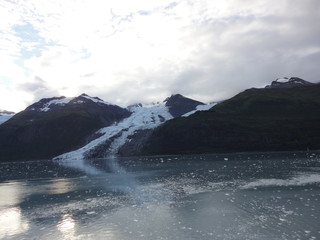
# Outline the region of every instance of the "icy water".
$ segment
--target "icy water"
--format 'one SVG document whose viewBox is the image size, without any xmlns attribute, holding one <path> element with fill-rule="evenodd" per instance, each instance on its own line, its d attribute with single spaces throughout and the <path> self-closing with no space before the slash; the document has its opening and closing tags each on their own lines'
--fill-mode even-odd
<svg viewBox="0 0 320 240">
<path fill-rule="evenodd" d="M 46 240 L 65 239 L 118 239 L 122 240 L 131 239 L 260 239 L 320 239 L 320 152 L 301 153 L 238 154 L 181 156 L 138 158 L 111 158 L 88 161 L 39 161 L 19 163 L 0 164 L 0 239 L 42 239 Z"/>
</svg>

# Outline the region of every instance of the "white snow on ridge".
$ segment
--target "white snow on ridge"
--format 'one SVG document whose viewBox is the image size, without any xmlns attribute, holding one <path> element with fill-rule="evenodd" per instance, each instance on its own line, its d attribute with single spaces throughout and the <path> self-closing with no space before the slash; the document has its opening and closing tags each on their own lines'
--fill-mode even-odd
<svg viewBox="0 0 320 240">
<path fill-rule="evenodd" d="M 65 105 L 69 103 L 73 98 L 63 98 L 59 99 L 54 99 L 45 104 L 40 110 L 41 111 L 46 112 L 50 110 L 50 106 L 53 105 Z"/>
<path fill-rule="evenodd" d="M 277 81 L 276 82 L 282 83 L 286 83 L 290 80 L 287 78 L 279 78 L 275 80 Z"/>
<path fill-rule="evenodd" d="M 196 110 L 194 110 L 183 115 L 181 116 L 183 117 L 187 117 L 193 114 L 198 111 L 206 111 L 208 110 L 217 104 L 218 103 L 211 103 L 203 105 L 198 105 L 196 108 Z"/>
<path fill-rule="evenodd" d="M 75 98 L 62 98 L 60 99 L 54 99 L 50 101 L 45 104 L 44 105 L 40 110 L 41 111 L 46 112 L 50 110 L 50 106 L 55 105 L 59 105 L 63 106 L 67 104 Z M 94 103 L 99 103 L 107 105 L 113 105 L 109 103 L 97 98 L 91 97 L 87 95 L 82 95 L 80 96 L 91 101 L 96 102 Z M 74 104 L 81 104 L 85 103 L 85 101 L 80 99 L 76 101 L 75 100 Z"/>
<path fill-rule="evenodd" d="M 173 118 L 171 114 L 168 112 L 168 108 L 163 104 L 159 104 L 151 106 L 145 107 L 138 106 L 134 106 L 129 109 L 133 112 L 131 116 L 114 125 L 103 128 L 97 131 L 98 134 L 104 134 L 96 139 L 92 141 L 83 147 L 77 150 L 63 154 L 54 158 L 54 159 L 73 160 L 78 160 L 83 159 L 86 153 L 93 149 L 101 144 L 105 143 L 109 138 L 115 137 L 108 150 L 109 154 L 113 154 L 116 155 L 120 147 L 128 141 L 128 136 L 132 135 L 135 131 L 139 130 L 152 129 L 157 127 L 166 121 Z"/>
<path fill-rule="evenodd" d="M 7 121 L 16 114 L 0 114 L 0 125 Z"/>
</svg>

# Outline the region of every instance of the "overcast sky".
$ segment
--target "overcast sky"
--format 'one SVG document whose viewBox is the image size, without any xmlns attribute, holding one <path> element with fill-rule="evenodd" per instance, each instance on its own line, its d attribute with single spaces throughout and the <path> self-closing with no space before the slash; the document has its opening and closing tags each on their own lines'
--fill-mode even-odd
<svg viewBox="0 0 320 240">
<path fill-rule="evenodd" d="M 19 111 L 35 101 L 45 97 L 62 96 L 76 96 L 85 93 L 122 106 L 137 102 L 160 101 L 173 93 L 177 93 L 206 102 L 225 99 L 247 88 L 254 87 L 262 87 L 279 77 L 286 77 L 296 76 L 312 82 L 320 82 L 320 0 L 133 0 L 0 0 L 0 109 Z"/>
</svg>

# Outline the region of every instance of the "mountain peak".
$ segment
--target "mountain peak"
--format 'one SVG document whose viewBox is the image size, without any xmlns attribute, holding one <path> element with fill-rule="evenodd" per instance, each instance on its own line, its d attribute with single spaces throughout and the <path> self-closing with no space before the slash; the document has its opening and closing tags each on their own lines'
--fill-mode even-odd
<svg viewBox="0 0 320 240">
<path fill-rule="evenodd" d="M 183 99 L 187 98 L 180 94 L 172 94 L 171 96 L 166 98 L 163 102 L 174 101 L 172 100 Z"/>
<path fill-rule="evenodd" d="M 91 102 L 92 102 L 99 105 L 103 104 L 106 105 L 113 105 L 97 97 L 92 97 L 84 93 L 77 97 L 67 98 L 65 96 L 48 98 L 44 98 L 26 108 L 26 110 L 30 111 L 45 112 L 56 110 L 58 110 L 66 106 L 67 105 L 71 105 L 77 104 L 77 105 L 86 103 Z"/>
<path fill-rule="evenodd" d="M 316 84 L 307 81 L 303 79 L 296 77 L 291 77 L 290 79 L 286 77 L 282 77 L 284 78 L 279 78 L 274 81 L 272 81 L 271 85 L 268 85 L 264 88 L 291 88 L 295 87 L 308 86 L 314 85 Z"/>
<path fill-rule="evenodd" d="M 182 116 L 182 115 L 191 111 L 195 110 L 198 105 L 204 105 L 204 103 L 182 96 L 184 95 L 178 94 L 174 94 L 164 100 L 165 104 L 165 106 L 169 108 L 169 110 L 170 114 L 174 117 Z"/>
</svg>

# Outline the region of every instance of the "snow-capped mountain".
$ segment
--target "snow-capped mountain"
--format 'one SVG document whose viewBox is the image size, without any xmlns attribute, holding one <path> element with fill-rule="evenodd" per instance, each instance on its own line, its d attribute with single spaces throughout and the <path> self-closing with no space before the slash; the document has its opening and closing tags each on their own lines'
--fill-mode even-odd
<svg viewBox="0 0 320 240">
<path fill-rule="evenodd" d="M 132 114 L 127 118 L 110 126 L 101 129 L 97 131 L 98 138 L 95 139 L 81 148 L 71 152 L 66 153 L 56 157 L 55 159 L 69 159 L 100 158 L 109 155 L 115 155 L 120 154 L 129 155 L 139 151 L 153 130 L 165 122 L 175 117 L 177 117 L 190 112 L 190 114 L 195 112 L 197 106 L 201 106 L 200 110 L 208 110 L 213 106 L 212 104 L 204 105 L 206 104 L 181 96 L 183 95 L 173 95 L 165 100 L 164 102 L 155 104 L 146 104 L 148 105 L 138 104 L 132 105 L 127 108 Z"/>
<path fill-rule="evenodd" d="M 15 113 L 13 112 L 8 111 L 4 110 L 0 110 L 0 125 L 5 122 L 7 121 L 14 116 Z"/>
<path fill-rule="evenodd" d="M 46 159 L 56 157 L 56 159 L 67 159 L 92 158 L 103 157 L 109 154 L 122 154 L 129 155 L 139 151 L 154 129 L 168 120 L 196 110 L 200 105 L 203 109 L 207 109 L 203 103 L 178 95 L 173 95 L 161 103 L 147 104 L 138 104 L 123 108 L 104 101 L 101 99 L 83 94 L 73 98 L 59 97 L 45 98 L 31 105 L 21 112 L 15 115 L 9 120 L 0 126 L 0 161 L 42 159 Z M 207 108 L 212 107 L 209 104 Z"/>
<path fill-rule="evenodd" d="M 109 103 L 108 103 L 97 97 L 91 97 L 86 94 L 81 94 L 80 96 L 72 98 L 67 98 L 63 96 L 59 97 L 47 98 L 42 99 L 26 108 L 26 110 L 30 111 L 45 112 L 52 111 L 56 111 L 61 109 L 67 106 L 75 105 L 79 105 L 87 103 L 94 103 L 100 106 L 107 105 L 114 105 Z"/>
<path fill-rule="evenodd" d="M 73 98 L 58 97 L 42 99 L 28 107 L 23 111 L 16 114 L 11 119 L 0 125 L 0 161 L 39 159 L 47 159 L 80 147 L 96 137 L 95 132 L 101 128 L 109 126 L 131 115 L 130 111 L 115 105 L 110 104 L 98 98 L 83 94 L 77 97 Z"/>
</svg>

